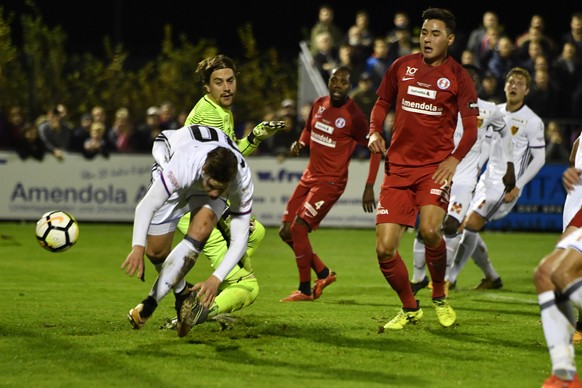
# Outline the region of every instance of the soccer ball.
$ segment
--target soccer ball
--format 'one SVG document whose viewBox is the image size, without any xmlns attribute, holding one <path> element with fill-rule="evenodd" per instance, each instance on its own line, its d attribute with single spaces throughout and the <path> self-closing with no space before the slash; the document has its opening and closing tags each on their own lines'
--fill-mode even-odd
<svg viewBox="0 0 582 388">
<path fill-rule="evenodd" d="M 74 217 L 68 213 L 60 210 L 54 210 L 46 213 L 39 219 L 36 225 L 36 237 L 40 245 L 45 249 L 52 252 L 62 252 L 67 250 L 73 246 L 77 241 L 79 233 L 78 223 Z"/>
</svg>

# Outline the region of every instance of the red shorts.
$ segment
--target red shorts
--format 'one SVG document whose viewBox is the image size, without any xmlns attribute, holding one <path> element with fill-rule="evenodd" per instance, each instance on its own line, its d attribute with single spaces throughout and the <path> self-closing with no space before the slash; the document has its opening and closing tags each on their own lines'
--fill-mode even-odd
<svg viewBox="0 0 582 388">
<path fill-rule="evenodd" d="M 303 219 L 311 228 L 311 230 L 315 230 L 344 192 L 345 188 L 345 184 L 336 184 L 329 181 L 324 183 L 319 183 L 310 187 L 305 186 L 299 183 L 288 201 L 282 221 L 292 223 L 297 216 Z"/>
<path fill-rule="evenodd" d="M 427 205 L 432 205 L 440 207 L 446 212 L 448 208 L 450 192 L 450 182 L 444 185 L 436 184 L 432 177 L 438 166 L 417 167 L 410 168 L 390 166 L 390 173 L 384 175 L 384 180 L 381 188 L 379 200 L 376 212 L 376 224 L 391 223 L 402 225 L 410 227 L 414 227 L 420 207 Z"/>
</svg>

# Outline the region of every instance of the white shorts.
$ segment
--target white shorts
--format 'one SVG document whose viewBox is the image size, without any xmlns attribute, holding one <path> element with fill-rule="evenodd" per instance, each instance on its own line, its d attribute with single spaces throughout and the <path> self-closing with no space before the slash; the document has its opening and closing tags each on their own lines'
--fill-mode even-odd
<svg viewBox="0 0 582 388">
<path fill-rule="evenodd" d="M 568 235 L 557 243 L 556 248 L 562 249 L 566 249 L 571 248 L 576 250 L 582 253 L 582 229 L 578 229 Z"/>
<path fill-rule="evenodd" d="M 153 217 L 148 230 L 148 235 L 163 235 L 175 231 L 179 222 L 180 218 L 189 212 L 203 207 L 211 210 L 215 213 L 217 222 L 227 208 L 227 204 L 225 198 L 212 199 L 206 195 L 194 196 L 189 199 L 187 204 L 184 204 L 176 195 L 172 195 L 160 209 L 154 213 Z"/>
<path fill-rule="evenodd" d="M 500 219 L 506 216 L 513 208 L 520 196 L 510 203 L 503 202 L 503 197 L 505 193 L 505 186 L 500 182 L 487 182 L 487 179 L 482 179 L 477 183 L 475 194 L 471 206 L 471 210 L 475 212 L 488 222 Z"/>
<path fill-rule="evenodd" d="M 469 185 L 457 184 L 454 181 L 451 190 L 450 199 L 448 209 L 448 216 L 455 218 L 461 224 L 467 212 L 470 207 L 471 201 L 473 197 L 474 186 Z"/>
</svg>

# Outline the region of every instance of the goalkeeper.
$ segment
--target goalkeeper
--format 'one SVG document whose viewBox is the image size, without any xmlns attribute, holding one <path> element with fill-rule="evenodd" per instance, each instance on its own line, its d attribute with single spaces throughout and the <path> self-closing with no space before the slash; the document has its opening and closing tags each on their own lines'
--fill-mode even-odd
<svg viewBox="0 0 582 388">
<path fill-rule="evenodd" d="M 244 156 L 248 156 L 256 149 L 260 142 L 266 139 L 285 126 L 284 121 L 273 121 L 263 122 L 256 126 L 247 137 L 240 139 L 236 137 L 234 126 L 234 118 L 231 109 L 237 89 L 237 70 L 234 61 L 225 55 L 219 55 L 202 60 L 197 66 L 196 73 L 200 76 L 205 94 L 196 104 L 185 121 L 184 126 L 195 124 L 207 125 L 222 129 L 236 144 Z M 239 310 L 252 304 L 258 296 L 259 286 L 251 265 L 251 257 L 259 246 L 265 234 L 265 227 L 252 216 L 249 236 L 246 253 L 238 266 L 233 269 L 224 280 L 219 289 L 219 293 L 209 311 L 208 318 L 213 318 L 220 314 L 229 313 Z M 227 211 L 206 242 L 203 252 L 209 259 L 213 268 L 217 267 L 222 260 L 228 248 L 227 243 L 229 239 L 229 219 Z M 178 228 L 183 234 L 187 231 L 190 218 L 189 212 L 179 221 Z M 173 328 L 177 319 L 173 319 L 169 325 L 163 325 L 164 328 Z M 198 320 L 195 324 L 202 323 Z"/>
</svg>

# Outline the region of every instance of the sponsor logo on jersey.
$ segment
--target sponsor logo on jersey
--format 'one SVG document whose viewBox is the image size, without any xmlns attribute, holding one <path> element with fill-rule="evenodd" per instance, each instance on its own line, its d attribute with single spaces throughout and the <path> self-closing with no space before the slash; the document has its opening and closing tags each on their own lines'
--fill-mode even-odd
<svg viewBox="0 0 582 388">
<path fill-rule="evenodd" d="M 314 126 L 317 129 L 328 134 L 332 134 L 334 131 L 334 127 L 326 124 L 320 121 L 317 121 Z"/>
<path fill-rule="evenodd" d="M 433 99 L 433 101 L 436 97 L 436 91 L 419 87 L 415 86 L 409 86 L 407 92 L 407 94 L 426 98 Z"/>
<path fill-rule="evenodd" d="M 317 215 L 318 213 L 316 209 L 311 206 L 311 204 L 307 203 L 304 204 L 305 209 L 309 212 L 312 217 Z"/>
<path fill-rule="evenodd" d="M 332 139 L 330 137 L 323 135 L 325 134 L 320 134 L 312 131 L 311 135 L 311 139 L 312 141 L 325 146 L 327 147 L 334 148 L 336 147 L 336 142 Z"/>
<path fill-rule="evenodd" d="M 450 80 L 447 78 L 441 78 L 437 81 L 437 85 L 440 89 L 445 90 L 449 88 L 451 84 Z"/>
<path fill-rule="evenodd" d="M 433 115 L 438 116 L 442 115 L 442 109 L 430 103 L 422 102 L 423 103 L 414 102 L 407 100 L 403 98 L 401 101 L 402 109 L 406 111 L 424 114 L 429 115 Z"/>
</svg>

